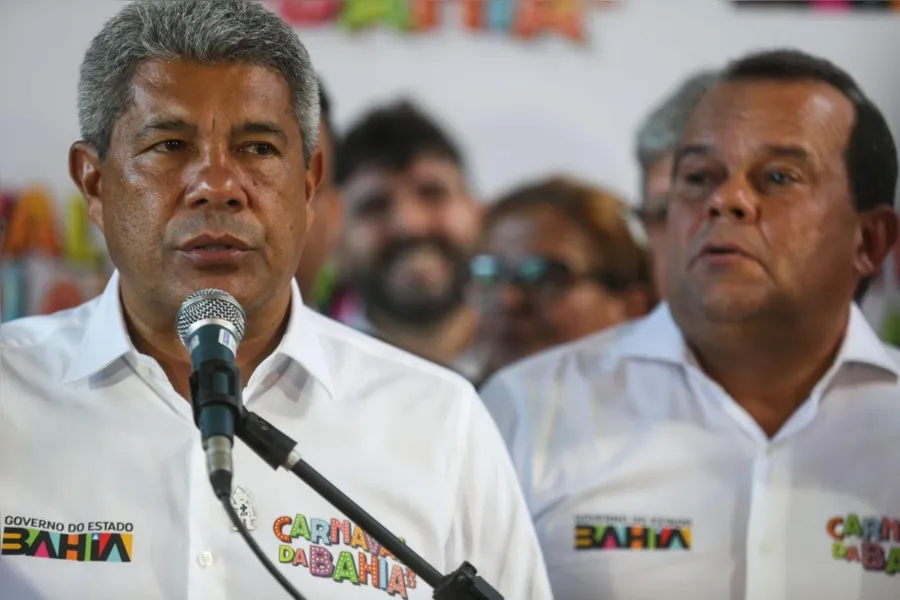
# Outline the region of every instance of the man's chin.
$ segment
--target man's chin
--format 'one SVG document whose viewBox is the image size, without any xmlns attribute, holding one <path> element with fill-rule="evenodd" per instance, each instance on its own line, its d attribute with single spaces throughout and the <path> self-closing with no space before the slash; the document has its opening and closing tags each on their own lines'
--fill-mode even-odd
<svg viewBox="0 0 900 600">
<path fill-rule="evenodd" d="M 708 296 L 701 304 L 702 310 L 706 318 L 712 322 L 726 323 L 731 322 L 735 323 L 746 321 L 766 312 L 769 303 L 766 299 L 753 294 L 740 295 L 736 294 L 723 295 Z"/>
<path fill-rule="evenodd" d="M 247 310 L 276 295 L 282 287 L 276 283 L 272 282 L 272 278 L 261 280 L 258 275 L 244 272 L 221 273 L 211 272 L 196 273 L 190 277 L 181 278 L 177 287 L 186 298 L 191 293 L 203 289 L 215 289 L 223 291 L 231 295 Z"/>
</svg>

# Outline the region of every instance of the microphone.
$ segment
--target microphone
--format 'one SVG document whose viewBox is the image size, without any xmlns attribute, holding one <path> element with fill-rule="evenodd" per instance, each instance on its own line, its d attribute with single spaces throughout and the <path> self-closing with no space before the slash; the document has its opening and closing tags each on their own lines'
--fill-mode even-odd
<svg viewBox="0 0 900 600">
<path fill-rule="evenodd" d="M 187 297 L 178 311 L 176 323 L 178 336 L 189 352 L 193 370 L 190 379 L 190 389 L 194 419 L 200 430 L 210 481 L 217 497 L 230 499 L 233 473 L 232 449 L 236 423 L 241 417 L 241 376 L 235 364 L 236 350 L 245 333 L 246 317 L 244 310 L 233 296 L 218 289 L 202 289 Z"/>
<path fill-rule="evenodd" d="M 340 490 L 303 460 L 297 450 L 297 442 L 256 414 L 245 409 L 241 400 L 242 389 L 239 371 L 235 364 L 236 350 L 245 333 L 246 316 L 240 304 L 228 293 L 214 289 L 203 289 L 188 296 L 177 313 L 177 333 L 190 354 L 193 371 L 189 380 L 194 420 L 200 429 L 211 485 L 235 528 L 264 567 L 295 600 L 304 600 L 279 569 L 274 566 L 244 525 L 231 503 L 233 441 L 236 436 L 275 470 L 281 467 L 289 470 L 396 556 L 417 575 L 434 589 L 433 600 L 503 600 L 502 596 L 477 574 L 476 568 L 466 561 L 453 573 L 443 575 Z"/>
</svg>

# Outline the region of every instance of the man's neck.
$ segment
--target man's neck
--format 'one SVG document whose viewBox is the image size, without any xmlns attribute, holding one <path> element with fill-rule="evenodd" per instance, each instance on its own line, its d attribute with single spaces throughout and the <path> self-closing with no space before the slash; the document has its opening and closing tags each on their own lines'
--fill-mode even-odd
<svg viewBox="0 0 900 600">
<path fill-rule="evenodd" d="M 849 321 L 849 311 L 829 322 L 817 319 L 805 323 L 797 322 L 791 328 L 753 325 L 715 327 L 685 335 L 703 370 L 749 413 L 768 436 L 773 437 L 807 398 L 817 384 L 832 366 L 839 350 Z"/>
<path fill-rule="evenodd" d="M 129 333 L 138 352 L 154 358 L 163 370 L 176 392 L 190 402 L 189 379 L 192 369 L 188 352 L 178 337 L 173 324 L 167 328 L 157 320 L 143 317 L 154 312 L 142 309 L 138 302 L 129 302 L 127 294 L 123 290 L 122 299 L 123 310 Z M 247 382 L 261 362 L 274 351 L 280 342 L 289 318 L 291 297 L 289 289 L 286 294 L 281 294 L 271 302 L 270 306 L 256 310 L 253 315 L 248 315 L 248 328 L 239 346 L 236 360 L 243 384 Z M 173 318 L 167 321 L 175 323 Z"/>
<path fill-rule="evenodd" d="M 477 327 L 477 317 L 474 312 L 465 307 L 460 307 L 438 321 L 425 325 L 412 326 L 371 311 L 368 316 L 380 336 L 386 341 L 413 354 L 443 365 L 450 365 L 470 345 Z"/>
</svg>

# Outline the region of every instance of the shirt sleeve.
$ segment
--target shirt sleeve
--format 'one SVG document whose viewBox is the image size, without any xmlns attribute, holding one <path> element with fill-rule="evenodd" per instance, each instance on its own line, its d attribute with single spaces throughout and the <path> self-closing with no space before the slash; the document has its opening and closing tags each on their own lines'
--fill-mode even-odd
<svg viewBox="0 0 900 600">
<path fill-rule="evenodd" d="M 495 588 L 507 600 L 552 600 L 552 595 L 545 565 L 531 518 L 510 459 L 497 428 L 473 389 L 469 424 L 463 432 L 462 483 L 457 504 L 457 525 L 452 531 L 447 555 L 458 562 L 450 568 L 455 569 L 464 561 L 470 562 L 478 571 L 479 575 Z"/>
</svg>

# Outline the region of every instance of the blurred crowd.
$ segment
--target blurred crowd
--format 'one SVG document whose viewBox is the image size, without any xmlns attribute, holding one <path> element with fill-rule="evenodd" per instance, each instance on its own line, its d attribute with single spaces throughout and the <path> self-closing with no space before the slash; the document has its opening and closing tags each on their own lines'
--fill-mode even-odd
<svg viewBox="0 0 900 600">
<path fill-rule="evenodd" d="M 668 191 L 674 148 L 696 103 L 715 81 L 716 73 L 703 71 L 692 76 L 648 111 L 635 136 L 633 153 L 641 168 L 641 202 L 631 203 L 610 190 L 563 174 L 522 182 L 498 198 L 477 198 L 469 179 L 469 166 L 451 132 L 423 107 L 404 99 L 374 108 L 343 131 L 337 131 L 331 119 L 333 99 L 328 96 L 326 82 L 320 82 L 321 105 L 320 144 L 326 172 L 315 199 L 315 218 L 297 276 L 305 302 L 326 315 L 410 352 L 457 371 L 477 385 L 499 369 L 518 359 L 647 314 L 665 295 L 663 242 Z"/>
</svg>

